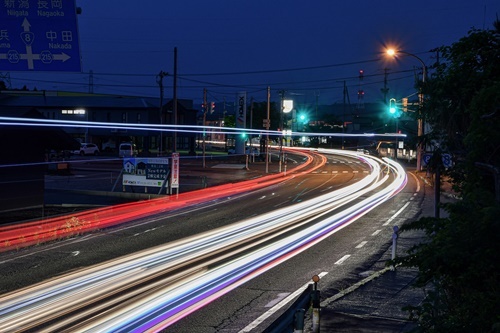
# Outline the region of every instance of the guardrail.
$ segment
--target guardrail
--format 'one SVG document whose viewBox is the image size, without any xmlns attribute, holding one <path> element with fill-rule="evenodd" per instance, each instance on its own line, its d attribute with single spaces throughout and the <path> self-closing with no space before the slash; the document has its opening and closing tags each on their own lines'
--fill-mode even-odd
<svg viewBox="0 0 500 333">
<path fill-rule="evenodd" d="M 304 332 L 304 318 L 306 311 L 312 307 L 312 333 L 319 333 L 320 307 L 320 294 L 317 288 L 317 284 L 320 278 L 316 275 L 313 278 L 314 284 L 309 284 L 306 288 L 289 308 L 268 327 L 262 333 L 276 333 L 289 332 L 300 333 Z"/>
</svg>

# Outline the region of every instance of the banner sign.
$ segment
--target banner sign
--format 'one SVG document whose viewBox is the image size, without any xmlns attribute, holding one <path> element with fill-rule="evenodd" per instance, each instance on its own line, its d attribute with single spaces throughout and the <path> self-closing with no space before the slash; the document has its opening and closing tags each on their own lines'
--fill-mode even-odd
<svg viewBox="0 0 500 333">
<path fill-rule="evenodd" d="M 236 128 L 245 128 L 246 126 L 246 92 L 238 92 L 237 103 Z"/>
<path fill-rule="evenodd" d="M 123 163 L 123 185 L 136 186 L 162 187 L 166 179 L 168 172 L 168 158 L 124 158 Z"/>
<path fill-rule="evenodd" d="M 179 188 L 179 153 L 173 153 L 172 156 L 171 176 L 171 188 Z"/>
</svg>

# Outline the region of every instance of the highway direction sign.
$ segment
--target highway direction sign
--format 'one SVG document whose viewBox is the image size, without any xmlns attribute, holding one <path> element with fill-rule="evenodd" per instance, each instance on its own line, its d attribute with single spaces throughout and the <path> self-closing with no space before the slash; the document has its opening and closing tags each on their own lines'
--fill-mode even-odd
<svg viewBox="0 0 500 333">
<path fill-rule="evenodd" d="M 75 0 L 3 0 L 0 4 L 0 71 L 60 71 L 81 72 L 81 67 L 79 43 L 77 24 Z"/>
</svg>

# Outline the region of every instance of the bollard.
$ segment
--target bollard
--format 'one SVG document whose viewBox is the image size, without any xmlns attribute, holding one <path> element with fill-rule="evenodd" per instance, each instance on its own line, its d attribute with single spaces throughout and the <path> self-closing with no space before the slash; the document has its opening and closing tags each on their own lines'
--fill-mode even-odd
<svg viewBox="0 0 500 333">
<path fill-rule="evenodd" d="M 304 318 L 305 310 L 303 309 L 297 309 L 295 313 L 294 324 L 294 333 L 303 333 L 304 331 Z"/>
<path fill-rule="evenodd" d="M 317 288 L 317 283 L 318 283 L 320 279 L 318 275 L 314 275 L 312 279 L 314 283 L 314 289 L 311 296 L 312 302 L 312 332 L 315 333 L 319 333 L 320 331 L 320 293 L 318 289 Z"/>
<path fill-rule="evenodd" d="M 398 226 L 394 226 L 393 228 L 392 241 L 392 247 L 391 260 L 394 260 L 396 256 L 397 241 L 398 237 L 398 233 L 399 229 Z M 391 265 L 391 270 L 393 270 L 395 269 L 394 265 Z"/>
</svg>

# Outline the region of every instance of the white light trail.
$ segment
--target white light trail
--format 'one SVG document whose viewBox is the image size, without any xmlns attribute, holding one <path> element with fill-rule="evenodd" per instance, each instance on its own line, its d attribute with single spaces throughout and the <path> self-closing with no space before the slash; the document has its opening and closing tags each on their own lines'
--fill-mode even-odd
<svg viewBox="0 0 500 333">
<path fill-rule="evenodd" d="M 169 132 L 192 133 L 204 133 L 207 129 L 213 134 L 233 134 L 244 133 L 248 134 L 261 135 L 267 134 L 277 136 L 284 134 L 280 131 L 267 130 L 261 129 L 237 128 L 214 126 L 186 125 L 154 124 L 143 124 L 123 123 L 103 122 L 62 120 L 29 118 L 11 117 L 0 117 L 0 125 L 9 126 L 32 126 L 43 127 L 47 126 L 56 127 L 73 127 L 77 126 L 81 127 L 94 128 L 125 129 Z M 406 134 L 392 133 L 385 133 L 381 134 L 371 133 L 356 134 L 346 133 L 328 133 L 306 132 L 291 132 L 291 136 L 315 136 L 338 137 L 374 137 L 378 136 L 383 137 L 406 137 Z"/>
<path fill-rule="evenodd" d="M 70 274 L 0 297 L 0 332 L 15 328 L 28 329 L 35 321 L 55 317 L 98 299 L 121 293 L 128 287 L 164 273 L 188 267 L 193 271 L 181 278 L 166 281 L 159 287 L 140 293 L 126 302 L 117 304 L 115 308 L 72 328 L 84 332 L 132 332 L 155 331 L 168 326 L 224 294 L 314 245 L 353 222 L 403 189 L 406 183 L 406 173 L 400 165 L 390 160 L 381 160 L 372 156 L 343 151 L 321 150 L 325 154 L 338 154 L 357 158 L 368 164 L 372 170 L 370 174 L 356 183 L 302 202 L 220 228 L 121 258 Z M 382 165 L 393 171 L 393 179 L 382 170 Z M 48 330 L 58 330 L 57 322 Z"/>
</svg>

